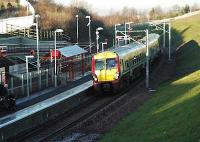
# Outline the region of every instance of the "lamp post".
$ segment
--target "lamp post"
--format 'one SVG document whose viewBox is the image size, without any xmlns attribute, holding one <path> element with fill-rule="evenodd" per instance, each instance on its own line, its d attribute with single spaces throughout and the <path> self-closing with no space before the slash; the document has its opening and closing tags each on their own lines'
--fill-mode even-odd
<svg viewBox="0 0 200 142">
<path fill-rule="evenodd" d="M 165 39 L 165 35 L 166 25 L 164 21 L 163 26 L 163 50 L 165 49 L 165 41 L 166 43 Z M 163 52 L 163 51 L 162 51 L 162 52 Z"/>
<path fill-rule="evenodd" d="M 57 54 L 56 49 L 56 33 L 60 33 L 64 31 L 61 29 L 56 29 L 55 32 L 55 36 L 54 34 L 55 38 L 55 43 L 54 56 L 55 62 L 54 60 L 55 64 L 54 66 L 55 68 L 54 73 L 55 79 L 55 83 L 54 81 L 55 85 L 54 83 L 55 87 L 57 87 L 57 72 L 56 59 L 56 52 Z"/>
<path fill-rule="evenodd" d="M 117 38 L 116 40 L 117 32 L 117 28 L 116 30 L 117 26 L 120 26 L 122 24 L 115 24 L 115 48 L 117 45 Z"/>
<path fill-rule="evenodd" d="M 36 31 L 37 45 L 37 68 L 38 74 L 39 76 L 40 65 L 39 52 L 39 36 L 38 23 L 38 19 L 40 16 L 39 15 L 35 15 L 36 21 Z"/>
<path fill-rule="evenodd" d="M 28 59 L 30 58 L 34 58 L 34 56 L 26 56 L 26 69 L 27 79 L 26 77 L 27 81 L 27 96 L 29 96 L 29 77 L 28 64 Z"/>
<path fill-rule="evenodd" d="M 169 58 L 168 59 L 170 62 L 171 58 L 171 24 L 170 23 L 168 24 L 169 28 L 168 31 L 169 29 Z"/>
<path fill-rule="evenodd" d="M 89 21 L 87 25 L 89 28 L 89 50 L 91 54 L 91 25 L 90 27 L 91 21 L 90 16 L 86 16 L 85 18 L 88 18 Z"/>
<path fill-rule="evenodd" d="M 98 40 L 99 38 L 99 31 L 104 29 L 102 27 L 98 27 L 96 30 L 96 36 L 97 48 L 97 52 L 98 54 L 99 46 Z"/>
<path fill-rule="evenodd" d="M 79 32 L 79 17 L 80 16 L 76 15 L 77 23 L 77 45 L 79 40 L 79 34 L 78 36 Z"/>
<path fill-rule="evenodd" d="M 102 52 L 104 52 L 104 45 L 107 45 L 107 42 L 102 42 Z"/>
<path fill-rule="evenodd" d="M 149 86 L 149 32 L 150 31 L 146 30 L 146 87 L 148 90 Z"/>
</svg>

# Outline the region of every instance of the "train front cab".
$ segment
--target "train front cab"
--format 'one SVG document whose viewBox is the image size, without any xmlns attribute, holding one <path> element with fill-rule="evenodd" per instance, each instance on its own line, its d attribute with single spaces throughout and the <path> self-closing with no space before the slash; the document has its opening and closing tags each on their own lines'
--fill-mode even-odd
<svg viewBox="0 0 200 142">
<path fill-rule="evenodd" d="M 112 52 L 107 51 L 107 52 L 100 53 L 93 56 L 92 59 L 92 70 L 93 82 L 94 90 L 100 92 L 108 90 L 116 90 L 116 87 L 117 89 L 119 85 L 120 71 L 120 67 L 119 58 L 117 54 Z"/>
</svg>

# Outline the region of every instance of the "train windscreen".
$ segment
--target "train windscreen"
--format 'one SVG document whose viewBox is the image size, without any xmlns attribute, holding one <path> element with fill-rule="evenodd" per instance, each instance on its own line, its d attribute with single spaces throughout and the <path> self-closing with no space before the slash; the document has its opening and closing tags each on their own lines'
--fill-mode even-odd
<svg viewBox="0 0 200 142">
<path fill-rule="evenodd" d="M 106 67 L 105 66 L 104 60 L 100 60 L 99 59 L 95 60 L 95 70 L 102 70 Z"/>
<path fill-rule="evenodd" d="M 106 69 L 109 69 L 116 68 L 116 62 L 115 58 L 108 58 L 110 59 L 106 59 Z"/>
</svg>

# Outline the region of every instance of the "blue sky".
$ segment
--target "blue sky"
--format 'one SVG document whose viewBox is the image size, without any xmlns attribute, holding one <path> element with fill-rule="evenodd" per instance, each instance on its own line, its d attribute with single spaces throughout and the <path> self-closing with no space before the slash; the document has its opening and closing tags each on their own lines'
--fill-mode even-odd
<svg viewBox="0 0 200 142">
<path fill-rule="evenodd" d="M 192 5 L 195 3 L 196 3 L 200 4 L 200 0 L 82 0 L 83 1 L 87 2 L 91 8 L 91 10 L 95 11 L 96 12 L 101 15 L 105 15 L 103 14 L 105 13 L 111 10 L 111 9 L 115 10 L 119 10 L 123 8 L 124 6 L 128 7 L 132 7 L 143 10 L 145 9 L 149 9 L 156 6 L 160 6 L 163 8 L 169 8 L 176 4 L 182 6 L 186 4 Z M 77 1 L 75 0 L 55 0 L 55 2 L 60 3 L 65 5 L 69 5 L 72 1 Z M 80 1 L 82 1 L 81 0 L 77 0 Z"/>
</svg>

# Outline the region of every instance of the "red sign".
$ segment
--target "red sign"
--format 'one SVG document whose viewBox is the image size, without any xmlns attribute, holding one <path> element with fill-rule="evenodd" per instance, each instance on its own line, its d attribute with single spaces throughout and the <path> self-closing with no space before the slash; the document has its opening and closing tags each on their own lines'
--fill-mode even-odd
<svg viewBox="0 0 200 142">
<path fill-rule="evenodd" d="M 53 60 L 54 59 L 56 55 L 56 59 L 60 59 L 61 54 L 59 50 L 54 51 L 56 50 L 52 50 L 51 55 Z"/>
</svg>

